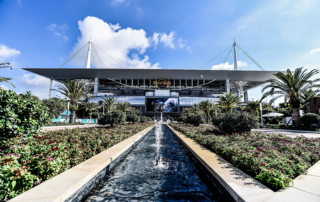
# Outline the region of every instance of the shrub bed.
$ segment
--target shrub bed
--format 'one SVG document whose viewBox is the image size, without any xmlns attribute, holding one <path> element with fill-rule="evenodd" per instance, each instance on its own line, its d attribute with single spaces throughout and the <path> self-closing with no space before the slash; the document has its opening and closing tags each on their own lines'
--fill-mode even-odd
<svg viewBox="0 0 320 202">
<path fill-rule="evenodd" d="M 193 139 L 200 144 L 204 146 L 243 171 L 255 178 L 265 185 L 274 190 L 287 187 L 296 177 L 307 172 L 307 169 L 319 161 L 320 155 L 320 138 L 314 139 L 310 139 L 302 136 L 293 138 L 279 134 L 275 135 L 258 132 L 245 133 L 241 134 L 225 135 L 218 136 L 211 133 L 212 128 L 203 126 L 197 127 L 184 124 L 175 124 L 171 123 L 170 125 L 187 136 Z"/>
<path fill-rule="evenodd" d="M 253 116 L 248 114 L 230 113 L 226 113 L 213 117 L 212 118 L 212 123 L 223 133 L 231 134 L 232 133 L 240 133 L 249 132 L 252 130 L 250 129 L 258 128 L 259 124 L 257 118 Z"/>
<path fill-rule="evenodd" d="M 75 124 L 70 123 L 56 122 L 52 122 L 50 123 L 45 125 L 44 127 L 55 126 L 62 126 L 77 125 L 86 125 L 83 123 L 73 123 Z"/>
<path fill-rule="evenodd" d="M 0 200 L 9 199 L 14 197 L 42 182 L 51 178 L 109 148 L 114 145 L 153 125 L 153 123 L 140 123 L 133 125 L 118 125 L 113 128 L 97 127 L 99 128 L 81 128 L 53 131 L 42 133 L 38 136 L 35 136 L 31 139 L 26 139 L 21 136 L 17 136 L 8 141 L 1 141 L 0 146 Z"/>
<path fill-rule="evenodd" d="M 318 131 L 319 129 L 320 128 L 305 126 L 301 126 L 297 128 L 292 126 L 292 125 L 285 126 L 287 125 L 284 124 L 267 124 L 260 127 L 261 128 L 281 129 L 294 130 L 311 131 Z"/>
</svg>

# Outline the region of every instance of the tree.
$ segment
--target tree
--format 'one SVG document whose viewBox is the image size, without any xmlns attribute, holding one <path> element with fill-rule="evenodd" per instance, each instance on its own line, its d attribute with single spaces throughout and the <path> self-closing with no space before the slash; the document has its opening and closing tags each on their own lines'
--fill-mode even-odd
<svg viewBox="0 0 320 202">
<path fill-rule="evenodd" d="M 132 122 L 133 124 L 139 122 L 140 121 L 140 117 L 135 114 L 130 114 L 132 115 L 128 115 L 126 118 L 127 123 L 128 122 Z"/>
<path fill-rule="evenodd" d="M 267 80 L 268 84 L 262 88 L 262 93 L 268 89 L 270 90 L 264 93 L 261 99 L 262 100 L 268 96 L 277 95 L 277 96 L 269 101 L 272 103 L 279 98 L 284 97 L 286 102 L 289 98 L 289 103 L 293 111 L 292 115 L 292 119 L 296 128 L 299 126 L 300 118 L 299 109 L 302 102 L 302 91 L 308 87 L 311 83 L 319 81 L 319 79 L 312 81 L 309 79 L 320 72 L 318 70 L 314 69 L 309 72 L 305 69 L 301 68 L 297 68 L 293 73 L 288 69 L 286 73 L 279 72 L 274 74 L 278 79 L 271 79 Z"/>
<path fill-rule="evenodd" d="M 112 128 L 115 124 L 118 124 L 125 123 L 126 119 L 126 115 L 122 111 L 116 110 L 113 111 L 108 113 L 99 118 L 98 122 L 101 126 L 102 125 L 110 124 Z"/>
<path fill-rule="evenodd" d="M 6 82 L 10 84 L 14 87 L 15 87 L 14 84 L 13 84 L 10 82 L 8 81 L 12 79 L 11 78 L 1 77 L 0 75 L 0 82 Z M 11 64 L 9 63 L 0 63 L 0 68 L 8 68 L 12 69 L 12 66 L 7 66 Z"/>
<path fill-rule="evenodd" d="M 234 94 L 230 92 L 231 93 L 224 92 L 226 93 L 222 94 L 217 102 L 217 106 L 221 107 L 222 108 L 226 109 L 226 111 L 231 111 L 232 109 L 233 108 L 238 105 L 239 101 L 240 103 L 241 98 Z"/>
<path fill-rule="evenodd" d="M 214 108 L 214 104 L 210 101 L 208 100 L 204 100 L 206 101 L 201 101 L 199 104 L 199 108 L 203 111 L 207 119 L 207 123 L 209 123 L 210 113 L 210 111 Z"/>
<path fill-rule="evenodd" d="M 90 102 L 92 103 L 86 103 L 85 107 L 86 111 L 89 111 L 90 121 L 92 116 L 93 111 L 95 111 L 101 107 L 97 104 L 95 103 Z"/>
<path fill-rule="evenodd" d="M 183 115 L 185 116 L 189 116 L 191 112 L 190 108 L 184 108 L 182 112 Z"/>
<path fill-rule="evenodd" d="M 59 98 L 52 98 L 48 99 L 45 99 L 41 101 L 49 108 L 49 113 L 56 117 L 63 113 L 67 108 L 67 101 Z"/>
<path fill-rule="evenodd" d="M 78 101 L 85 99 L 89 99 L 91 97 L 90 94 L 91 87 L 87 86 L 86 83 L 78 81 L 70 80 L 66 80 L 68 81 L 62 81 L 63 85 L 59 84 L 57 85 L 58 89 L 59 90 L 53 89 L 54 90 L 59 92 L 63 95 L 69 98 L 71 104 L 70 109 L 70 110 L 72 113 L 71 119 L 71 123 L 74 123 L 75 116 L 75 112 L 78 108 Z"/>
<path fill-rule="evenodd" d="M 194 114 L 199 114 L 201 110 L 200 109 L 198 105 L 196 103 L 193 107 L 189 108 L 190 112 Z"/>
<path fill-rule="evenodd" d="M 255 116 L 257 116 L 257 111 L 259 110 L 260 106 L 260 102 L 256 101 L 252 101 L 247 103 L 246 108 L 247 108 L 251 110 L 251 114 Z"/>
<path fill-rule="evenodd" d="M 106 108 L 107 112 L 109 112 L 115 109 L 116 107 L 116 101 L 117 99 L 110 96 L 107 98 L 102 98 L 103 101 L 105 105 L 105 110 Z"/>
<path fill-rule="evenodd" d="M 34 98 L 28 90 L 26 94 L 18 94 L 11 90 L 0 90 L 0 97 L 1 95 L 0 104 L 0 141 L 4 138 L 10 138 L 22 134 L 26 137 L 31 137 L 36 134 L 41 127 L 51 122 L 52 117 L 49 113 L 47 108 L 44 103 Z"/>
<path fill-rule="evenodd" d="M 131 104 L 128 102 L 118 102 L 117 105 L 117 107 L 120 111 L 125 112 L 129 111 L 131 107 Z"/>
<path fill-rule="evenodd" d="M 133 114 L 140 114 L 140 110 L 135 107 L 129 107 L 131 108 L 127 111 L 129 111 Z"/>
</svg>

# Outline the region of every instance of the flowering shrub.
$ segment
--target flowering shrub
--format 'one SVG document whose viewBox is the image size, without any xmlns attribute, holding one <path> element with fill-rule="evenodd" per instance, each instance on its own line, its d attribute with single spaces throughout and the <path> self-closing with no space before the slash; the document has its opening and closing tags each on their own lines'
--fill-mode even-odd
<svg viewBox="0 0 320 202">
<path fill-rule="evenodd" d="M 126 119 L 127 122 L 132 122 L 133 124 L 139 122 L 140 121 L 140 117 L 135 114 L 131 114 L 127 116 Z"/>
<path fill-rule="evenodd" d="M 26 94 L 18 94 L 11 90 L 0 90 L 0 97 L 1 95 L 0 104 L 0 139 L 5 139 L 13 137 L 17 135 L 23 134 L 27 137 L 31 136 L 39 130 L 41 126 L 45 125 L 49 123 L 51 119 L 51 115 L 49 114 L 48 109 L 45 104 L 40 101 L 30 94 L 29 90 Z"/>
<path fill-rule="evenodd" d="M 8 199 L 14 197 L 41 182 L 47 180 L 72 167 L 86 160 L 131 136 L 154 124 L 152 123 L 140 123 L 133 125 L 118 125 L 113 128 L 79 128 L 68 130 L 62 130 L 46 132 L 27 140 L 23 139 L 23 136 L 17 136 L 6 142 L 0 142 L 0 199 Z"/>
<path fill-rule="evenodd" d="M 125 123 L 126 119 L 126 114 L 119 110 L 115 110 L 111 112 L 109 112 L 107 113 L 97 120 L 100 125 L 105 125 L 110 124 L 111 126 L 112 127 L 117 124 L 120 124 Z"/>
<path fill-rule="evenodd" d="M 148 120 L 149 119 L 145 116 L 140 116 L 140 122 L 143 123 L 147 122 Z"/>
<path fill-rule="evenodd" d="M 219 130 L 223 133 L 227 133 L 229 134 L 239 132 L 237 133 L 249 132 L 254 128 L 258 128 L 259 124 L 258 120 L 254 116 L 246 114 L 230 113 L 225 113 L 214 117 L 212 117 L 212 121 L 213 125 L 217 126 Z"/>
<path fill-rule="evenodd" d="M 270 188 L 275 190 L 289 186 L 289 183 L 298 176 L 307 172 L 307 169 L 320 160 L 320 138 L 315 139 L 311 138 L 307 138 L 302 136 L 294 138 L 289 137 L 279 134 L 275 135 L 258 132 L 254 132 L 241 134 L 223 135 L 219 136 L 215 135 L 211 132 L 214 129 L 210 126 L 205 126 L 195 127 L 183 124 L 169 124 L 177 130 L 178 130 L 223 158 Z"/>
<path fill-rule="evenodd" d="M 204 123 L 205 121 L 204 117 L 201 115 L 197 114 L 195 115 L 190 115 L 186 117 L 185 122 L 185 123 L 190 124 L 195 126 L 199 126 L 199 125 Z"/>
</svg>

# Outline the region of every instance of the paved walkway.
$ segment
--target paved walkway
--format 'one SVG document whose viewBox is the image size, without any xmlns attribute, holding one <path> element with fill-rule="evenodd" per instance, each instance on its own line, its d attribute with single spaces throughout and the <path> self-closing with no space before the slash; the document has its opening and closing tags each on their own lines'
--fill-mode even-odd
<svg viewBox="0 0 320 202">
<path fill-rule="evenodd" d="M 292 130 L 274 129 L 265 128 L 261 128 L 259 129 L 254 129 L 251 131 L 257 131 L 267 133 L 274 133 L 278 134 L 280 133 L 287 136 L 291 137 L 304 136 L 308 138 L 320 138 L 320 132 L 310 131 L 306 131 Z"/>
<path fill-rule="evenodd" d="M 83 128 L 94 127 L 99 126 L 99 124 L 86 124 L 84 125 L 71 125 L 67 126 L 69 125 L 63 126 L 55 126 L 43 127 L 41 128 L 41 132 L 54 131 L 56 130 L 67 129 L 79 128 Z"/>
</svg>

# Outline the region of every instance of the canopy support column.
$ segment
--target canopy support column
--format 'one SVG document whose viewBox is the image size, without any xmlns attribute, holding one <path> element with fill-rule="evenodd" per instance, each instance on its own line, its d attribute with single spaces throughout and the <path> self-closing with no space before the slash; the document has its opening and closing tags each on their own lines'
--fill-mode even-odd
<svg viewBox="0 0 320 202">
<path fill-rule="evenodd" d="M 99 79 L 97 78 L 95 78 L 94 83 L 94 95 L 96 96 L 98 92 L 99 84 Z"/>
<path fill-rule="evenodd" d="M 50 83 L 49 96 L 49 100 L 51 98 L 51 94 L 52 88 L 53 78 L 51 76 Z"/>
<path fill-rule="evenodd" d="M 230 80 L 228 79 L 226 79 L 225 84 L 225 89 L 226 87 L 225 91 L 228 93 L 230 93 Z"/>
</svg>

